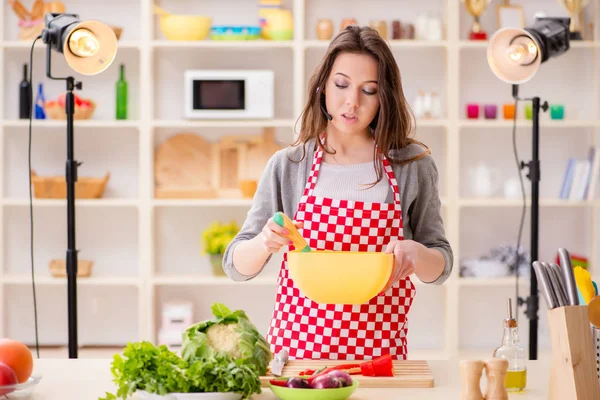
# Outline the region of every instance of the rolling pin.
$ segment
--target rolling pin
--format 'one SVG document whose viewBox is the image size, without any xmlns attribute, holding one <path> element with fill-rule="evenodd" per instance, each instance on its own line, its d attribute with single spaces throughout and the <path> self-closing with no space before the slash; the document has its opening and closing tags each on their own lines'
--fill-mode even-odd
<svg viewBox="0 0 600 400">
<path fill-rule="evenodd" d="M 311 250 L 303 236 L 300 233 L 296 227 L 291 219 L 281 212 L 277 212 L 273 217 L 274 222 L 283 227 L 289 231 L 289 234 L 285 236 L 290 239 L 293 243 L 295 249 L 303 252 L 307 252 L 311 251 Z"/>
</svg>

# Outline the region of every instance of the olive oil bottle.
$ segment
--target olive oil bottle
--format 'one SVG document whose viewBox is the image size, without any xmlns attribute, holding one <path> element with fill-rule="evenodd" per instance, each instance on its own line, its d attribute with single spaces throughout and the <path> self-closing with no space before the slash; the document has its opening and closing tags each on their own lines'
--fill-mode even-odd
<svg viewBox="0 0 600 400">
<path fill-rule="evenodd" d="M 501 346 L 494 350 L 493 357 L 508 359 L 509 365 L 505 380 L 505 388 L 510 392 L 520 391 L 525 389 L 527 381 L 527 372 L 526 368 L 527 356 L 525 349 L 521 347 L 518 332 L 517 321 L 513 318 L 512 311 L 512 303 L 510 297 L 508 300 L 508 318 L 504 319 L 503 325 L 504 329 Z"/>
</svg>

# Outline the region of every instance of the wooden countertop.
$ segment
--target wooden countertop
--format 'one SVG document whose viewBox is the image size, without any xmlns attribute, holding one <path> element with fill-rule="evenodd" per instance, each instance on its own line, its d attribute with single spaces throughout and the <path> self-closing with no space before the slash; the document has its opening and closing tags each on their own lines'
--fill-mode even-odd
<svg viewBox="0 0 600 400">
<path fill-rule="evenodd" d="M 78 359 L 35 359 L 34 373 L 42 374 L 42 379 L 36 388 L 32 400 L 96 400 L 100 397 L 104 396 L 106 391 L 116 393 L 110 370 L 111 359 Z M 459 399 L 461 385 L 460 374 L 457 360 L 429 361 L 435 380 L 435 387 L 430 389 L 382 389 L 360 388 L 347 400 L 395 400 L 403 398 L 408 399 Z M 522 393 L 509 394 L 509 398 L 524 400 L 548 399 L 549 370 L 550 366 L 546 361 L 528 361 L 527 389 Z M 278 398 L 268 389 L 263 389 L 263 394 L 252 396 L 252 400 L 274 400 Z M 485 386 L 485 376 L 481 381 L 483 389 Z"/>
</svg>

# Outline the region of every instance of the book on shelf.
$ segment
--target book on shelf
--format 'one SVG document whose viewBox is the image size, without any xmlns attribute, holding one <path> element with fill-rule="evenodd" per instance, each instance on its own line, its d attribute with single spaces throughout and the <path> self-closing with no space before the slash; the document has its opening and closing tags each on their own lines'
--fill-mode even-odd
<svg viewBox="0 0 600 400">
<path fill-rule="evenodd" d="M 566 200 L 581 201 L 594 199 L 598 190 L 600 170 L 600 149 L 597 147 L 591 147 L 587 159 L 577 159 L 572 157 L 568 160 L 559 197 Z"/>
</svg>

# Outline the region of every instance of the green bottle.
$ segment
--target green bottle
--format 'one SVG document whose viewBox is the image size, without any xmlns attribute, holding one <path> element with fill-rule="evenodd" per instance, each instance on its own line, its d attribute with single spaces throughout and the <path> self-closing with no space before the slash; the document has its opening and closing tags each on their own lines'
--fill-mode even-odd
<svg viewBox="0 0 600 400">
<path fill-rule="evenodd" d="M 128 88 L 127 80 L 126 82 L 125 77 L 125 69 L 124 64 L 120 64 L 120 76 L 117 82 L 116 87 L 116 120 L 123 120 L 127 119 Z"/>
</svg>

